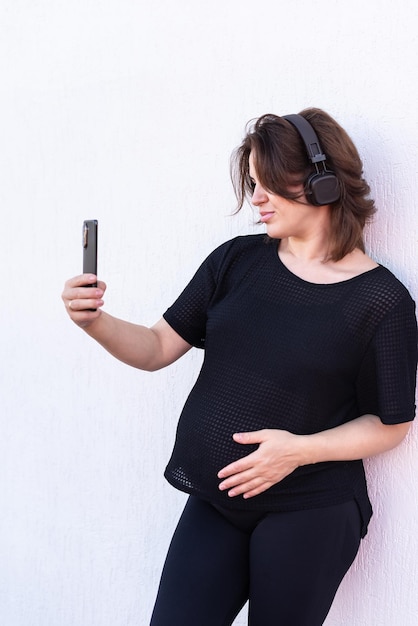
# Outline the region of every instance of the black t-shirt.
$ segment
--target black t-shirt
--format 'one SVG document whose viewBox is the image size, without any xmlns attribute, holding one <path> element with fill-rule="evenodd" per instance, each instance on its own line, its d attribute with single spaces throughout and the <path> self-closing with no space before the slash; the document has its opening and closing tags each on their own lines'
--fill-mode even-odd
<svg viewBox="0 0 418 626">
<path fill-rule="evenodd" d="M 277 253 L 278 242 L 259 234 L 236 238 L 218 247 L 203 263 L 189 284 L 163 316 L 176 332 L 189 343 L 205 350 L 204 361 L 198 378 L 186 402 L 179 421 L 174 449 L 165 473 L 167 480 L 178 489 L 230 508 L 277 511 L 317 508 L 356 499 L 362 514 L 364 535 L 371 515 L 362 461 L 326 462 L 303 466 L 261 494 L 247 500 L 240 497 L 230 498 L 218 489 L 218 470 L 251 452 L 257 447 L 237 444 L 232 438 L 233 433 L 273 428 L 286 430 L 296 434 L 311 434 L 340 425 L 366 413 L 376 414 L 387 425 L 414 419 L 417 352 L 417 330 L 414 303 L 405 287 L 385 268 L 380 266 L 346 281 L 330 284 L 310 283 L 291 273 L 282 263 Z"/>
</svg>

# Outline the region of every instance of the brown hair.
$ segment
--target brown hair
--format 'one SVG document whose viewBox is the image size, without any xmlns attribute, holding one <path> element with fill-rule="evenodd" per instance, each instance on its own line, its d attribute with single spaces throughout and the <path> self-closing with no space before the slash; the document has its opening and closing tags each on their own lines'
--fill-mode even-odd
<svg viewBox="0 0 418 626">
<path fill-rule="evenodd" d="M 253 191 L 253 185 L 249 173 L 249 155 L 252 150 L 255 155 L 257 175 L 263 187 L 270 192 L 292 200 L 298 201 L 300 194 L 291 189 L 304 183 L 316 169 L 308 160 L 305 145 L 297 130 L 284 118 L 271 114 L 266 114 L 249 124 L 244 140 L 231 156 L 231 175 L 238 203 L 237 212 L 241 209 L 246 199 L 250 201 Z M 373 199 L 369 198 L 370 188 L 363 176 L 363 165 L 357 150 L 347 133 L 334 119 L 319 108 L 307 108 L 299 113 L 312 125 L 317 134 L 326 157 L 327 168 L 333 171 L 338 179 L 341 191 L 340 199 L 330 205 L 331 233 L 329 260 L 338 261 L 357 247 L 364 251 L 363 230 L 366 223 L 370 220 L 376 209 Z"/>
</svg>

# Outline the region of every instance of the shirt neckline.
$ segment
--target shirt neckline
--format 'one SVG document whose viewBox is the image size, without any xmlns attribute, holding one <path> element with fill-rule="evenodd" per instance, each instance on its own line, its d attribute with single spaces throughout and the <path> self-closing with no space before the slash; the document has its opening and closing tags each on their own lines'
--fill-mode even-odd
<svg viewBox="0 0 418 626">
<path fill-rule="evenodd" d="M 276 261 L 285 273 L 292 277 L 296 281 L 302 283 L 308 286 L 324 288 L 331 288 L 340 285 L 345 285 L 363 278 L 373 273 L 382 269 L 382 266 L 379 264 L 375 267 L 360 273 L 360 274 L 344 280 L 328 283 L 318 283 L 306 280 L 291 271 L 282 261 L 278 253 L 280 240 L 275 240 L 271 248 L 276 259 Z"/>
</svg>

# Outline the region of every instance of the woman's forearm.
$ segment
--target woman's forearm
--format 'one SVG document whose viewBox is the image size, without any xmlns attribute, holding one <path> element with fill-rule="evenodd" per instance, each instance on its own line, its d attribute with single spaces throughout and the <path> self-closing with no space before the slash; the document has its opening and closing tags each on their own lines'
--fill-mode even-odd
<svg viewBox="0 0 418 626">
<path fill-rule="evenodd" d="M 163 318 L 150 328 L 125 321 L 114 317 L 102 311 L 104 303 L 103 296 L 106 290 L 106 284 L 102 281 L 97 281 L 96 276 L 85 274 L 68 280 L 65 284 L 62 296 L 68 314 L 72 320 L 76 324 L 114 356 L 121 361 L 136 368 L 151 371 L 157 370 L 170 364 L 187 352 L 192 346 L 179 336 Z M 98 287 L 84 287 L 96 282 Z"/>
<path fill-rule="evenodd" d="M 300 442 L 302 446 L 303 464 L 316 463 L 326 461 L 338 461 L 362 459 L 376 455 L 396 447 L 405 438 L 410 426 L 410 422 L 391 425 L 384 425 L 376 415 L 367 414 L 340 426 L 314 434 L 303 436 Z"/>
<path fill-rule="evenodd" d="M 84 328 L 85 332 L 95 340 L 112 355 L 121 361 L 127 364 L 140 369 L 149 370 L 154 369 L 153 364 L 155 356 L 158 352 L 158 345 L 157 338 L 150 329 L 142 326 L 132 324 L 114 317 L 102 311 L 100 317 L 92 324 Z"/>
<path fill-rule="evenodd" d="M 151 328 L 131 323 L 114 317 L 106 313 L 102 312 L 95 322 L 84 329 L 86 333 L 93 338 L 112 355 L 121 361 L 136 368 L 149 371 L 155 371 L 170 364 L 184 354 L 191 347 L 162 319 Z"/>
</svg>

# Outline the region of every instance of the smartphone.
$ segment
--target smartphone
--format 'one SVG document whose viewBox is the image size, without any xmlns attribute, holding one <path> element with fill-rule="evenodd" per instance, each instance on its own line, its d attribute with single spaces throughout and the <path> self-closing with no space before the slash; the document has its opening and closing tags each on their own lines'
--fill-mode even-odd
<svg viewBox="0 0 418 626">
<path fill-rule="evenodd" d="M 97 256 L 98 234 L 98 220 L 85 220 L 83 223 L 82 237 L 83 253 L 83 273 L 90 273 L 97 276 Z M 86 287 L 97 287 L 97 283 L 86 285 Z"/>
</svg>

